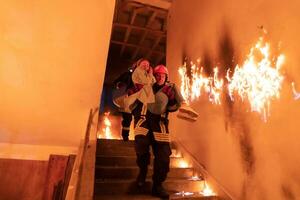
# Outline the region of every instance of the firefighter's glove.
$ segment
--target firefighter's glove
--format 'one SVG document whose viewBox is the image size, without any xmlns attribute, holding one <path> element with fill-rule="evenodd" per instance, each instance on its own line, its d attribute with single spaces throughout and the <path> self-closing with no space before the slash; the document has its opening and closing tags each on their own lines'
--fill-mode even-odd
<svg viewBox="0 0 300 200">
<path fill-rule="evenodd" d="M 171 101 L 175 99 L 175 93 L 172 87 L 171 87 L 167 85 L 165 85 L 162 90 L 162 92 L 166 94 L 168 97 L 170 102 Z"/>
<path fill-rule="evenodd" d="M 134 84 L 134 86 L 128 89 L 128 94 L 129 96 L 139 91 L 143 88 L 143 85 L 141 84 Z"/>
<path fill-rule="evenodd" d="M 122 130 L 122 137 L 124 141 L 128 141 L 129 139 L 129 130 Z"/>
</svg>

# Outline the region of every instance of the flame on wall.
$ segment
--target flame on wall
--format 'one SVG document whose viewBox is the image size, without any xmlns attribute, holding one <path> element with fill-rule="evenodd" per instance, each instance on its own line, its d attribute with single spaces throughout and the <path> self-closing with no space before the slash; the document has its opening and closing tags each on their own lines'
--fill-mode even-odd
<svg viewBox="0 0 300 200">
<path fill-rule="evenodd" d="M 270 104 L 272 99 L 280 98 L 280 92 L 282 84 L 284 78 L 280 73 L 280 69 L 284 61 L 284 56 L 285 55 L 281 54 L 273 60 L 276 62 L 272 62 L 270 56 L 270 47 L 269 43 L 264 42 L 262 36 L 254 47 L 251 49 L 247 59 L 245 61 L 241 67 L 237 65 L 231 78 L 227 75 L 229 95 L 233 101 L 233 93 L 237 93 L 242 100 L 247 99 L 250 104 L 251 110 L 257 112 L 261 114 L 265 121 L 270 113 Z"/>
<path fill-rule="evenodd" d="M 295 101 L 296 100 L 300 99 L 300 92 L 297 92 L 295 88 L 295 84 L 296 83 L 292 82 L 292 89 L 294 97 Z"/>
<path fill-rule="evenodd" d="M 260 37 L 257 43 L 251 48 L 247 57 L 241 66 L 237 65 L 233 72 L 227 71 L 226 81 L 226 88 L 223 79 L 218 77 L 218 67 L 215 67 L 213 76 L 206 76 L 203 72 L 203 67 L 198 68 L 195 64 L 191 63 L 191 69 L 189 74 L 186 64 L 180 67 L 178 71 L 181 79 L 181 93 L 187 102 L 192 102 L 199 98 L 203 93 L 207 93 L 210 102 L 220 105 L 221 103 L 222 93 L 227 89 L 232 102 L 237 96 L 243 101 L 248 101 L 252 111 L 260 113 L 265 122 L 270 113 L 270 105 L 272 100 L 279 98 L 284 78 L 280 71 L 285 58 L 284 54 L 280 54 L 277 56 L 271 56 L 270 45 L 269 43 L 265 42 L 263 37 Z M 300 94 L 293 90 L 296 97 L 300 99 Z"/>
<path fill-rule="evenodd" d="M 214 67 L 214 74 L 212 77 L 206 76 L 203 73 L 203 67 L 199 67 L 195 64 L 191 62 L 191 79 L 188 75 L 187 68 L 185 62 L 184 66 L 180 67 L 178 71 L 180 75 L 181 79 L 181 93 L 186 102 L 189 103 L 199 98 L 203 93 L 207 93 L 208 95 L 209 101 L 215 104 L 221 104 L 221 101 L 220 101 L 223 84 L 223 79 L 219 79 L 218 76 L 218 67 Z"/>
</svg>

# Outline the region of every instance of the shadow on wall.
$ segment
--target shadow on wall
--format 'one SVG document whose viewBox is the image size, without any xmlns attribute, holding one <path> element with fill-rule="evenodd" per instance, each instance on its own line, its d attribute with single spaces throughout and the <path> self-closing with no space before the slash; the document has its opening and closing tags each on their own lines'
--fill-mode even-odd
<svg viewBox="0 0 300 200">
<path fill-rule="evenodd" d="M 223 85 L 225 93 L 224 98 L 222 103 L 224 111 L 225 117 L 225 130 L 233 135 L 231 136 L 234 137 L 239 145 L 240 152 L 239 152 L 241 159 L 242 165 L 246 174 L 246 179 L 244 182 L 242 189 L 242 198 L 245 199 L 247 198 L 247 189 L 251 181 L 251 177 L 255 172 L 255 157 L 254 148 L 252 142 L 250 127 L 247 118 L 246 108 L 241 100 L 233 101 L 230 98 L 227 88 L 227 83 Z M 232 75 L 237 62 L 235 54 L 237 54 L 237 50 L 235 51 L 233 42 L 228 26 L 223 26 L 222 34 L 219 40 L 219 50 L 218 48 L 220 65 L 221 67 L 219 73 L 221 77 L 226 77 L 227 70 L 230 70 L 228 75 Z"/>
</svg>

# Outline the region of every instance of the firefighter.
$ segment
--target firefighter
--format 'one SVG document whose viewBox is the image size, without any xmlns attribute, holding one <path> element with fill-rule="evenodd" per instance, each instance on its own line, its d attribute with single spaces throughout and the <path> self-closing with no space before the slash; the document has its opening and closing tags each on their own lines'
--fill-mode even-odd
<svg viewBox="0 0 300 200">
<path fill-rule="evenodd" d="M 115 90 L 113 90 L 113 97 L 115 92 L 118 95 L 123 95 L 127 93 L 127 89 L 132 87 L 133 84 L 131 79 L 132 71 L 133 71 L 131 68 L 127 71 L 123 73 L 113 82 Z M 124 112 L 122 108 L 116 103 L 114 101 L 114 104 L 118 106 L 120 111 L 122 115 L 122 137 L 124 141 L 128 141 L 129 140 L 129 136 L 130 126 L 132 119 L 132 115 L 129 113 Z"/>
<path fill-rule="evenodd" d="M 132 114 L 128 112 L 125 112 L 124 107 L 125 106 L 120 106 L 115 100 L 116 99 L 120 96 L 127 94 L 129 88 L 133 88 L 134 83 L 133 83 L 132 79 L 132 75 L 137 67 L 142 63 L 145 62 L 150 66 L 150 65 L 149 61 L 143 58 L 142 58 L 137 61 L 125 72 L 120 75 L 113 83 L 115 89 L 113 93 L 114 98 L 114 104 L 118 106 L 120 111 L 122 114 L 122 137 L 124 141 L 128 141 L 129 139 L 130 126 L 132 119 Z"/>
<path fill-rule="evenodd" d="M 148 166 L 150 162 L 150 147 L 151 145 L 154 157 L 153 175 L 152 178 L 153 183 L 152 190 L 152 195 L 163 198 L 168 198 L 169 195 L 162 185 L 166 178 L 169 171 L 170 156 L 171 154 L 169 129 L 168 128 L 168 116 L 169 112 L 177 110 L 183 101 L 183 99 L 175 85 L 167 82 L 168 76 L 168 69 L 163 65 L 159 65 L 154 68 L 153 72 L 156 82 L 152 87 L 155 98 L 155 102 L 153 103 L 144 104 L 138 100 L 137 101 L 135 107 L 132 112 L 134 116 L 135 149 L 137 158 L 137 164 L 139 168 L 139 173 L 137 179 L 137 186 L 141 188 L 144 186 L 147 173 Z"/>
</svg>

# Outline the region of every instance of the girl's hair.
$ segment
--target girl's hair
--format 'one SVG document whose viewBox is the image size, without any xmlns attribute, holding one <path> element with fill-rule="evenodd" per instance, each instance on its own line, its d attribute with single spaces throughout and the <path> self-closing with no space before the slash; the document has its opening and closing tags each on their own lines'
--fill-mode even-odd
<svg viewBox="0 0 300 200">
<path fill-rule="evenodd" d="M 130 68 L 134 71 L 137 66 L 139 66 L 140 63 L 145 60 L 149 62 L 150 63 L 147 59 L 143 58 L 140 58 L 140 59 L 133 63 L 132 67 Z"/>
</svg>

